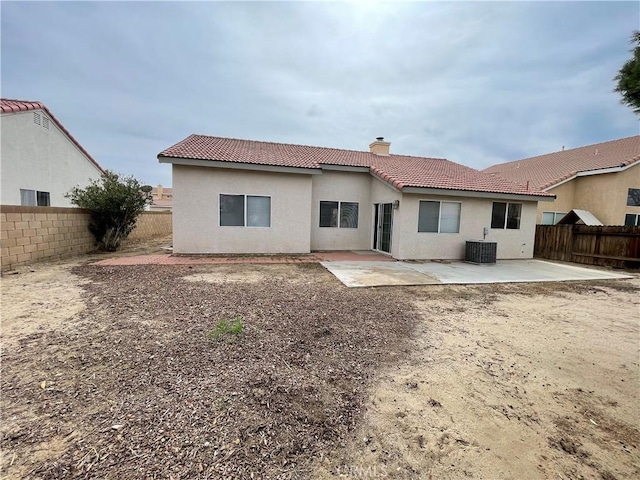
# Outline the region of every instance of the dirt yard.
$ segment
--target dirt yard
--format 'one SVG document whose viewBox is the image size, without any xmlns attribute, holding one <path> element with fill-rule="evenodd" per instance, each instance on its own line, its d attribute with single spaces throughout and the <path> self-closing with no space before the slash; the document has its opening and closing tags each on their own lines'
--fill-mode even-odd
<svg viewBox="0 0 640 480">
<path fill-rule="evenodd" d="M 2 278 L 2 380 L 0 441 L 3 478 L 333 478 L 624 479 L 640 477 L 640 278 L 625 281 L 465 287 L 404 287 L 348 289 L 318 265 L 100 267 L 80 264 L 41 265 Z M 242 319 L 243 333 L 212 337 L 218 320 Z"/>
</svg>

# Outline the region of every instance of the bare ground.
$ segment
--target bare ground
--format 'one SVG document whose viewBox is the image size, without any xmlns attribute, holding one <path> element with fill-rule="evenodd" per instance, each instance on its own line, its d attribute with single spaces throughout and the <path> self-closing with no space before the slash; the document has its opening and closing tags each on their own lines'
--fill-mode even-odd
<svg viewBox="0 0 640 480">
<path fill-rule="evenodd" d="M 437 478 L 630 478 L 640 476 L 639 392 L 640 280 L 507 286 L 347 289 L 318 265 L 101 267 L 61 264 L 43 266 L 2 278 L 2 398 L 1 455 L 3 478 Z M 242 335 L 214 341 L 209 336 L 217 320 L 242 317 L 245 329 Z"/>
</svg>

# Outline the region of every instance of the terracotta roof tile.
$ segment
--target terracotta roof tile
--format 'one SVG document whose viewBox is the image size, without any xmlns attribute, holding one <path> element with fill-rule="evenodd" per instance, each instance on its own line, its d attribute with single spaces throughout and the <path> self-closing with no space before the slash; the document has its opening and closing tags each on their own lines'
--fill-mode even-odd
<svg viewBox="0 0 640 480">
<path fill-rule="evenodd" d="M 9 114 L 33 110 L 44 110 L 55 123 L 81 151 L 103 174 L 104 170 L 98 163 L 84 148 L 62 124 L 44 104 L 38 101 L 31 101 L 1 98 L 0 99 L 0 114 Z"/>
<path fill-rule="evenodd" d="M 640 161 L 640 135 L 586 146 L 552 153 L 491 166 L 483 171 L 520 183 L 528 182 L 535 187 L 541 189 L 548 188 L 581 172 L 592 171 L 616 167 L 624 167 Z"/>
<path fill-rule="evenodd" d="M 246 140 L 198 135 L 192 135 L 160 153 L 157 158 L 178 158 L 243 163 L 262 165 L 319 169 L 323 165 L 357 166 L 369 168 L 372 173 L 401 190 L 406 187 L 427 188 L 543 196 L 547 194 L 477 170 L 443 159 L 396 155 L 380 156 L 369 152 Z"/>
</svg>

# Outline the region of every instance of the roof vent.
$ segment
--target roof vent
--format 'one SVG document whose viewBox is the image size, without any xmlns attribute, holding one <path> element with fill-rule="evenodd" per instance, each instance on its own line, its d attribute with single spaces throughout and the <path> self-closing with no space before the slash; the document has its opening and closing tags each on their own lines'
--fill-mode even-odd
<svg viewBox="0 0 640 480">
<path fill-rule="evenodd" d="M 45 116 L 44 115 L 42 125 L 44 128 L 49 129 L 49 119 Z"/>
<path fill-rule="evenodd" d="M 39 113 L 34 112 L 33 115 L 33 122 L 38 125 L 41 125 L 41 117 Z"/>
<path fill-rule="evenodd" d="M 382 156 L 389 156 L 389 152 L 390 142 L 384 142 L 384 137 L 376 137 L 376 140 L 369 145 L 371 153 Z"/>
</svg>

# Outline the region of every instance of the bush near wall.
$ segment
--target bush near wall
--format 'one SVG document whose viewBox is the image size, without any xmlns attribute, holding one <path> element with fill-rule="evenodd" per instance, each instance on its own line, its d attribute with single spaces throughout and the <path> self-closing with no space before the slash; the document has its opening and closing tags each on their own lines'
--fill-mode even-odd
<svg viewBox="0 0 640 480">
<path fill-rule="evenodd" d="M 76 208 L 11 206 L 0 206 L 0 259 L 2 271 L 44 260 L 51 260 L 89 253 L 95 250 L 95 239 L 88 229 L 90 218 L 88 211 Z M 172 214 L 163 212 L 144 212 L 139 218 L 137 227 L 130 235 L 129 241 L 143 240 L 172 234 Z"/>
</svg>

